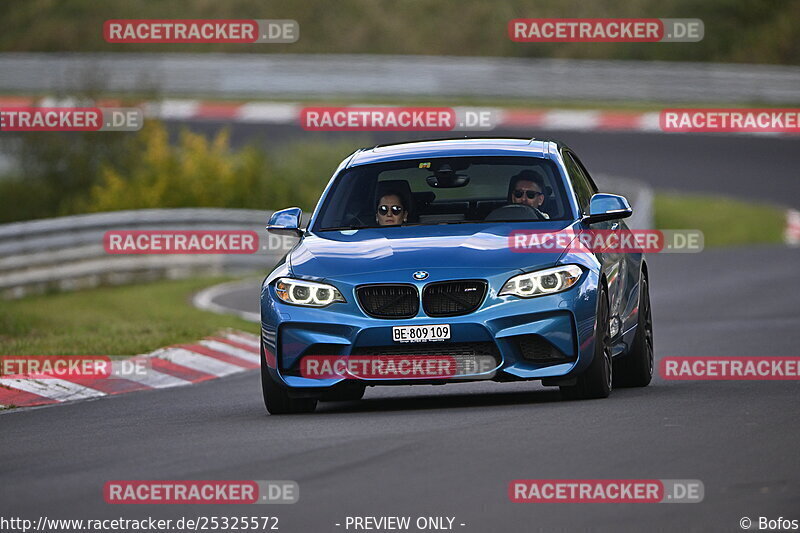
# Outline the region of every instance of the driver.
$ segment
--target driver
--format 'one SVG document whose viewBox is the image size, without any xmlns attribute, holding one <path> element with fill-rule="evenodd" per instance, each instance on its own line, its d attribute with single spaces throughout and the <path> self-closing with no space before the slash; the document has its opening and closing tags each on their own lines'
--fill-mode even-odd
<svg viewBox="0 0 800 533">
<path fill-rule="evenodd" d="M 380 226 L 395 225 L 400 225 L 406 222 L 408 217 L 408 211 L 406 206 L 402 199 L 400 194 L 394 191 L 389 191 L 378 200 L 376 208 L 376 221 Z"/>
<path fill-rule="evenodd" d="M 534 209 L 545 219 L 549 219 L 549 215 L 539 209 L 545 200 L 544 189 L 544 177 L 541 172 L 530 169 L 526 169 L 511 177 L 509 189 L 509 203 L 526 205 Z"/>
</svg>

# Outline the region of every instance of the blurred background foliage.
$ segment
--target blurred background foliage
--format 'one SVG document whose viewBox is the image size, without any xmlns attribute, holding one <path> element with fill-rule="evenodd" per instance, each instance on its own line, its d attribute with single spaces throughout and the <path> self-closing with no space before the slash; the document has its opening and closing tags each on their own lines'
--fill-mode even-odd
<svg viewBox="0 0 800 533">
<path fill-rule="evenodd" d="M 281 0 L 173 0 L 169 2 L 120 0 L 3 0 L 0 4 L 0 51 L 23 51 L 68 52 L 73 51 L 180 52 L 309 53 L 365 53 L 569 58 L 704 61 L 800 64 L 800 0 L 508 0 L 501 2 L 478 0 L 306 0 L 292 3 Z M 509 19 L 545 17 L 700 18 L 705 22 L 705 37 L 700 43 L 651 43 L 645 46 L 638 43 L 514 43 L 506 36 Z M 102 24 L 107 19 L 173 19 L 210 18 L 296 19 L 300 24 L 300 40 L 292 44 L 231 45 L 227 44 L 107 44 L 102 37 Z"/>
<path fill-rule="evenodd" d="M 252 144 L 239 148 L 231 147 L 228 129 L 222 129 L 211 138 L 183 129 L 172 139 L 164 123 L 149 119 L 138 133 L 102 132 L 76 133 L 27 133 L 15 139 L 20 169 L 17 173 L 0 178 L 0 223 L 90 212 L 160 207 L 214 207 L 274 209 L 295 205 L 307 210 L 312 209 L 339 162 L 358 146 L 352 142 L 296 141 L 283 146 L 273 154 Z"/>
<path fill-rule="evenodd" d="M 174 0 L 167 2 L 123 0 L 1 0 L 0 5 L 0 52 L 243 52 L 257 54 L 288 53 L 364 53 L 571 58 L 744 62 L 800 65 L 800 0 L 516 0 L 494 2 L 480 0 L 306 0 L 297 3 L 278 0 Z M 249 146 L 232 147 L 228 131 L 221 130 L 209 137 L 186 130 L 176 131 L 150 118 L 139 133 L 101 132 L 37 133 L 0 137 L 0 164 L 4 151 L 14 161 L 0 169 L 0 223 L 96 211 L 158 207 L 202 206 L 273 209 L 296 205 L 310 211 L 338 163 L 355 148 L 369 143 L 359 138 L 343 137 L 336 141 L 310 137 L 304 141 L 280 139 L 280 145 L 253 140 Z M 186 19 L 191 18 L 251 18 L 296 19 L 300 24 L 300 41 L 286 45 L 166 44 L 114 45 L 103 42 L 102 27 L 105 20 L 128 18 Z M 507 36 L 508 20 L 527 17 L 701 18 L 705 24 L 705 39 L 698 43 L 514 43 Z M 104 94 L 101 73 L 85 76 L 86 91 L 78 98 L 96 99 Z M 146 88 L 138 99 L 158 100 L 157 88 Z"/>
</svg>

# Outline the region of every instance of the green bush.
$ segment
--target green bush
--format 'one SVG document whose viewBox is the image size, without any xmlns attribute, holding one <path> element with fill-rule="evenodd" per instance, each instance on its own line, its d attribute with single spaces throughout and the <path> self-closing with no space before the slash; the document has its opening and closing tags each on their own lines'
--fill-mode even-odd
<svg viewBox="0 0 800 533">
<path fill-rule="evenodd" d="M 285 147 L 278 156 L 269 154 L 251 145 L 237 150 L 231 147 L 228 130 L 223 130 L 211 139 L 184 129 L 175 143 L 170 145 L 166 128 L 158 122 L 150 122 L 137 136 L 131 148 L 140 155 L 131 165 L 124 168 L 109 166 L 103 168 L 101 181 L 90 189 L 83 211 L 104 211 L 164 207 L 214 207 L 274 209 L 296 204 L 305 210 L 312 208 L 333 171 L 344 156 L 352 149 L 350 143 L 339 145 L 301 143 Z"/>
<path fill-rule="evenodd" d="M 262 153 L 252 148 L 247 148 L 237 152 L 230 149 L 227 130 L 210 140 L 201 135 L 186 131 L 181 132 L 175 146 L 170 145 L 166 127 L 151 121 L 134 139 L 132 148 L 140 157 L 128 167 L 104 166 L 100 182 L 91 187 L 85 210 L 90 211 L 166 207 L 216 206 L 222 207 L 233 206 L 251 207 L 254 198 L 263 197 L 265 181 L 260 177 L 266 174 L 266 160 Z"/>
<path fill-rule="evenodd" d="M 5 223 L 23 220 L 42 218 L 53 216 L 53 207 L 57 202 L 55 191 L 40 183 L 31 182 L 15 176 L 0 179 L 0 223 Z"/>
<path fill-rule="evenodd" d="M 81 211 L 88 189 L 99 180 L 104 166 L 125 167 L 135 161 L 136 155 L 131 152 L 129 144 L 131 139 L 127 134 L 115 132 L 27 132 L 12 138 L 3 139 L 3 151 L 14 160 L 13 176 L 0 176 L 0 221 L 4 222 L 72 214 Z"/>
</svg>

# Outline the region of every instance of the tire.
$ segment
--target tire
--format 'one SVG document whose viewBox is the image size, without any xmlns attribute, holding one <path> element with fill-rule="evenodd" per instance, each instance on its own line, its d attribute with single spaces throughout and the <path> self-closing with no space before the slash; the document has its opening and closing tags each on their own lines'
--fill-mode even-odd
<svg viewBox="0 0 800 533">
<path fill-rule="evenodd" d="M 636 333 L 629 353 L 614 362 L 614 387 L 643 387 L 648 385 L 651 381 L 654 369 L 653 330 L 649 291 L 649 285 L 646 277 L 643 277 L 641 283 L 639 308 Z"/>
<path fill-rule="evenodd" d="M 317 405 L 317 400 L 312 398 L 291 398 L 285 389 L 274 382 L 270 374 L 264 358 L 263 344 L 261 352 L 261 377 L 263 398 L 266 409 L 271 415 L 290 414 L 310 413 L 314 411 Z"/>
<path fill-rule="evenodd" d="M 323 402 L 334 401 L 357 401 L 362 399 L 365 393 L 366 386 L 356 385 L 329 391 L 322 394 L 319 400 Z"/>
<path fill-rule="evenodd" d="M 613 379 L 613 365 L 611 357 L 609 312 L 609 303 L 606 289 L 601 285 L 598 295 L 598 303 L 594 331 L 595 336 L 594 351 L 592 361 L 587 369 L 577 377 L 577 381 L 574 385 L 560 386 L 562 397 L 569 400 L 596 399 L 608 397 L 612 389 Z"/>
</svg>

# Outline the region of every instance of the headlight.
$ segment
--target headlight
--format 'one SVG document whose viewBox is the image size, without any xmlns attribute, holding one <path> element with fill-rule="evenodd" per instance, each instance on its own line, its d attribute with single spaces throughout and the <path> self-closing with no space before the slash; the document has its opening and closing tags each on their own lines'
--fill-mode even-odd
<svg viewBox="0 0 800 533">
<path fill-rule="evenodd" d="M 510 278 L 505 284 L 498 295 L 513 295 L 525 298 L 535 297 L 564 291 L 576 284 L 582 273 L 582 269 L 576 265 L 565 265 L 544 270 L 518 275 Z"/>
<path fill-rule="evenodd" d="M 278 297 L 285 302 L 290 304 L 303 306 L 316 307 L 324 307 L 335 302 L 344 302 L 346 301 L 339 291 L 333 286 L 327 284 L 295 279 L 287 278 L 279 278 L 274 286 Z"/>
</svg>

